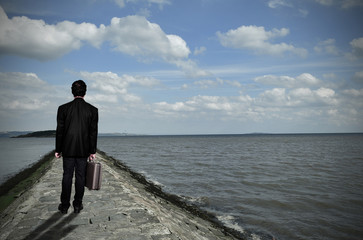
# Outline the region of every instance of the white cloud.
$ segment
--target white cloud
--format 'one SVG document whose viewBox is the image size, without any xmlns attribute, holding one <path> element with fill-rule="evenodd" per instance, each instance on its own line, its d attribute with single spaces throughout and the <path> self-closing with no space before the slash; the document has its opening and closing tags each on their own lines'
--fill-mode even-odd
<svg viewBox="0 0 363 240">
<path fill-rule="evenodd" d="M 162 4 L 160 5 L 171 4 L 170 0 L 147 0 L 149 3 Z"/>
<path fill-rule="evenodd" d="M 356 82 L 361 83 L 363 83 L 363 71 L 359 71 L 361 72 L 356 72 L 353 78 Z"/>
<path fill-rule="evenodd" d="M 10 72 L 0 72 L 0 129 L 5 130 L 34 130 L 55 129 L 56 123 L 56 115 L 58 106 L 73 99 L 69 85 L 51 85 L 34 73 Z M 158 80 L 150 78 L 139 76 L 132 77 L 132 76 L 125 75 L 120 77 L 125 83 L 125 87 L 126 93 L 123 95 L 119 93 L 112 93 L 113 90 L 119 91 L 122 87 L 117 88 L 117 86 L 112 85 L 110 90 L 95 89 L 92 85 L 93 81 L 87 81 L 88 89 L 86 96 L 86 100 L 98 107 L 99 107 L 101 116 L 105 111 L 109 114 L 118 114 L 119 109 L 124 109 L 128 110 L 137 105 L 137 110 L 142 109 L 142 101 L 141 97 L 127 91 L 129 87 L 149 88 L 158 84 Z M 106 84 L 98 86 L 107 88 Z"/>
<path fill-rule="evenodd" d="M 10 20 L 0 5 L 0 54 L 12 54 L 24 57 L 32 58 L 44 61 L 58 58 L 74 50 L 80 49 L 84 42 L 88 42 L 95 47 L 100 47 L 100 46 L 104 40 L 103 37 L 104 26 L 102 24 L 98 29 L 94 24 L 86 23 L 77 24 L 73 22 L 65 21 L 59 23 L 55 25 L 48 25 L 42 20 L 35 20 L 24 17 L 14 17 Z"/>
<path fill-rule="evenodd" d="M 291 4 L 285 0 L 271 0 L 268 2 L 268 6 L 271 8 L 277 8 L 281 6 L 290 7 L 291 7 Z"/>
<path fill-rule="evenodd" d="M 164 5 L 169 5 L 171 4 L 171 0 L 147 0 L 147 2 L 149 2 L 151 4 L 158 4 L 161 9 Z"/>
<path fill-rule="evenodd" d="M 335 93 L 335 91 L 331 89 L 327 88 L 320 88 L 314 92 L 318 95 L 317 96 L 323 99 L 331 98 L 334 97 Z"/>
<path fill-rule="evenodd" d="M 202 54 L 206 51 L 206 47 L 202 46 L 203 47 L 195 48 L 194 53 L 194 55 L 198 55 Z"/>
<path fill-rule="evenodd" d="M 318 53 L 325 53 L 333 55 L 339 55 L 340 53 L 339 49 L 336 47 L 335 43 L 335 39 L 327 39 L 327 40 L 319 42 L 317 46 L 313 49 Z"/>
<path fill-rule="evenodd" d="M 294 99 L 298 99 L 305 102 L 311 102 L 312 98 L 310 97 L 313 95 L 313 91 L 311 89 L 307 88 L 297 88 L 290 91 L 290 97 L 292 97 Z"/>
<path fill-rule="evenodd" d="M 195 96 L 190 99 L 190 100 L 186 102 L 191 105 L 196 109 L 198 108 L 200 112 L 201 111 L 226 111 L 228 112 L 233 110 L 233 104 L 228 97 L 214 96 Z"/>
<path fill-rule="evenodd" d="M 288 104 L 287 103 L 286 89 L 282 88 L 274 88 L 270 90 L 266 90 L 264 93 L 260 94 L 260 98 L 259 105 L 262 106 L 268 106 L 272 105 L 282 107 Z"/>
<path fill-rule="evenodd" d="M 297 83 L 296 85 L 299 86 L 314 86 L 321 85 L 322 83 L 321 81 L 312 75 L 308 73 L 304 73 L 296 77 Z"/>
<path fill-rule="evenodd" d="M 155 86 L 159 86 L 160 82 L 156 79 L 143 76 L 120 75 L 110 72 L 82 72 L 78 74 L 89 84 L 86 99 L 100 109 L 102 128 L 107 128 L 107 123 L 120 119 L 125 122 L 127 118 L 132 124 L 137 119 L 146 119 L 169 122 L 180 121 L 192 122 L 197 120 L 201 122 L 214 121 L 220 123 L 226 121 L 253 123 L 257 122 L 262 123 L 281 121 L 288 123 L 304 121 L 308 125 L 319 121 L 331 121 L 333 125 L 338 124 L 356 124 L 361 120 L 363 109 L 363 89 L 335 89 L 322 86 L 321 81 L 307 72 L 296 77 L 284 76 L 264 76 L 259 78 L 259 83 L 272 86 L 253 96 L 243 93 L 232 96 L 202 95 L 191 96 L 182 101 L 178 100 L 174 102 L 169 96 L 156 102 L 143 95 L 143 89 L 150 93 Z M 46 121 L 45 126 L 54 127 L 57 104 L 65 102 L 68 94 L 71 100 L 71 96 L 68 85 L 59 90 L 55 87 L 48 84 L 33 73 L 0 73 L 0 116 L 3 122 L 14 122 L 14 118 L 24 122 L 23 126 L 30 126 L 25 117 L 33 113 L 32 119 L 39 121 Z M 238 82 L 227 80 L 217 79 L 212 81 L 199 82 L 203 84 L 212 84 L 239 85 Z M 0 127 L 4 129 L 6 125 L 2 124 Z M 184 91 L 178 89 L 174 91 Z M 12 112 L 13 116 L 9 117 Z"/>
<path fill-rule="evenodd" d="M 156 86 L 160 84 L 160 81 L 154 78 L 142 76 L 133 76 L 125 74 L 121 76 L 115 73 L 111 72 L 80 72 L 80 77 L 89 82 L 89 89 L 92 91 L 98 93 L 95 95 L 89 95 L 88 98 L 103 106 L 105 102 L 111 102 L 116 103 L 119 99 L 126 103 L 142 103 L 142 97 L 136 95 L 132 93 L 130 93 L 128 89 L 133 86 L 144 88 L 148 88 Z"/>
<path fill-rule="evenodd" d="M 123 89 L 128 87 L 131 85 L 137 85 L 147 87 L 155 86 L 160 84 L 160 81 L 156 79 L 151 77 L 139 76 L 133 76 L 125 74 L 121 76 L 115 73 L 111 72 L 88 72 L 82 71 L 81 73 L 80 71 L 80 76 L 96 84 L 101 83 L 111 86 L 112 88 L 115 87 L 115 89 Z M 114 91 L 118 93 L 118 90 Z"/>
<path fill-rule="evenodd" d="M 9 20 L 3 9 L 0 6 L 0 54 L 13 54 L 41 60 L 45 60 L 57 58 L 73 50 L 80 48 L 82 44 L 80 39 L 70 33 L 71 32 L 64 31 L 63 27 L 58 25 L 47 25 L 43 20 L 32 20 L 26 17 L 14 17 Z"/>
<path fill-rule="evenodd" d="M 8 72 L 10 73 L 8 73 L 0 72 L 1 88 L 3 91 L 8 90 L 15 90 L 20 91 L 29 90 L 29 88 L 34 89 L 34 88 L 44 90 L 44 89 L 47 85 L 47 83 L 39 78 L 35 73 Z"/>
<path fill-rule="evenodd" d="M 237 81 L 225 80 L 226 81 L 222 81 L 229 85 L 234 87 L 241 88 L 243 85 L 241 83 Z"/>
<path fill-rule="evenodd" d="M 257 82 L 262 84 L 288 88 L 310 87 L 321 85 L 322 84 L 321 80 L 318 79 L 312 75 L 308 73 L 304 73 L 300 75 L 294 78 L 295 77 L 286 76 L 282 76 L 268 75 L 257 77 L 254 80 Z"/>
<path fill-rule="evenodd" d="M 309 11 L 306 9 L 299 9 L 299 13 L 300 13 L 302 17 L 307 17 L 305 16 L 309 15 Z"/>
<path fill-rule="evenodd" d="M 290 1 L 284 0 L 272 0 L 268 1 L 268 6 L 273 9 L 276 9 L 284 7 L 288 7 L 288 8 L 296 10 L 297 9 L 299 14 L 303 17 L 305 17 L 309 14 L 308 10 L 297 7 Z"/>
<path fill-rule="evenodd" d="M 353 39 L 350 43 L 350 44 L 352 47 L 352 55 L 357 58 L 362 58 L 363 56 L 363 37 L 355 39 Z"/>
<path fill-rule="evenodd" d="M 150 4 L 157 4 L 162 9 L 164 5 L 168 5 L 171 4 L 170 0 L 143 0 L 143 2 Z M 139 0 L 113 0 L 116 4 L 117 5 L 121 8 L 125 7 L 126 3 L 135 3 L 141 1 Z"/>
<path fill-rule="evenodd" d="M 47 24 L 42 20 L 33 20 L 26 17 L 14 17 L 10 20 L 0 6 L 0 54 L 11 54 L 45 61 L 58 58 L 74 50 L 80 49 L 87 42 L 98 49 L 104 42 L 110 42 L 113 50 L 136 57 L 141 61 L 146 61 L 161 60 L 179 67 L 185 71 L 188 76 L 204 76 L 208 74 L 199 68 L 195 62 L 188 58 L 191 52 L 184 40 L 179 36 L 165 33 L 158 24 L 152 23 L 142 16 L 129 16 L 121 18 L 114 17 L 111 21 L 110 25 L 106 26 L 102 24 L 98 27 L 90 23 L 83 23 L 79 24 L 69 21 L 65 21 L 52 25 Z M 156 2 L 165 3 L 168 1 L 153 1 Z"/>
<path fill-rule="evenodd" d="M 143 96 L 129 93 L 132 85 L 143 87 L 156 86 L 159 81 L 147 78 L 127 75 L 120 76 L 111 72 L 101 72 L 90 73 L 82 72 L 81 76 L 90 82 L 90 91 L 96 91 L 94 98 L 90 98 L 105 111 L 113 118 L 119 114 L 113 109 L 120 108 L 121 115 L 128 118 L 138 111 L 138 118 L 153 119 L 160 121 L 193 121 L 197 119 L 201 121 L 212 121 L 263 122 L 277 121 L 314 123 L 318 121 L 329 121 L 333 124 L 345 124 L 358 121 L 359 113 L 363 107 L 359 100 L 352 102 L 351 98 L 361 99 L 363 95 L 363 90 L 351 89 L 337 91 L 331 88 L 323 87 L 324 83 L 309 73 L 304 73 L 294 77 L 269 75 L 254 79 L 259 83 L 274 86 L 264 90 L 253 97 L 243 93 L 233 96 L 201 95 L 191 96 L 183 101 L 162 100 L 154 103 L 148 99 L 143 99 Z M 227 80 L 217 79 L 194 82 L 198 85 L 216 87 L 220 84 L 241 86 L 240 83 Z"/>
<path fill-rule="evenodd" d="M 121 8 L 122 8 L 126 5 L 125 4 L 124 0 L 114 0 L 115 3 L 117 3 L 115 4 Z"/>
<path fill-rule="evenodd" d="M 349 8 L 363 6 L 363 2 L 360 0 L 343 0 L 342 3 L 342 8 Z"/>
<path fill-rule="evenodd" d="M 318 109 L 324 106 L 333 106 L 337 105 L 339 101 L 334 90 L 327 88 L 321 88 L 314 90 L 307 88 L 298 88 L 288 91 L 284 88 L 273 88 L 275 89 L 267 90 L 260 95 L 257 102 L 261 106 L 268 107 L 281 108 L 280 111 L 286 107 L 290 108 L 293 107 L 299 107 L 294 110 L 288 110 L 292 113 L 301 111 L 311 107 Z"/>
<path fill-rule="evenodd" d="M 363 97 L 363 89 L 347 89 L 343 91 L 343 93 L 348 95 L 350 96 L 359 97 Z"/>
<path fill-rule="evenodd" d="M 102 43 L 103 43 L 104 39 L 103 38 L 105 33 L 105 26 L 101 24 L 99 28 L 98 29 L 96 25 L 89 23 L 83 23 L 79 24 L 72 22 L 68 21 L 64 21 L 55 25 L 55 29 L 60 32 L 67 34 L 72 37 L 75 41 L 81 41 L 88 42 L 95 47 L 99 48 Z M 46 26 L 52 27 L 52 25 L 48 25 Z M 35 28 L 34 31 L 36 32 Z"/>
<path fill-rule="evenodd" d="M 295 77 L 288 76 L 265 79 L 267 82 L 271 81 L 275 86 L 275 80 L 279 86 L 286 85 L 285 87 L 275 87 L 267 89 L 254 97 L 249 96 L 242 93 L 238 96 L 226 96 L 204 95 L 193 96 L 182 102 L 179 101 L 174 103 L 163 101 L 164 102 L 155 103 L 151 109 L 154 113 L 172 117 L 174 119 L 186 118 L 201 119 L 213 119 L 223 121 L 245 121 L 260 122 L 280 120 L 290 122 L 303 120 L 312 123 L 318 119 L 321 121 L 334 121 L 334 124 L 338 124 L 342 118 L 348 121 L 350 114 L 356 113 L 363 107 L 356 104 L 345 106 L 348 101 L 349 97 L 343 97 L 351 94 L 357 97 L 362 92 L 355 90 L 346 91 L 344 95 L 337 93 L 333 88 L 321 87 L 321 81 L 310 74 L 305 73 Z M 211 81 L 198 81 L 197 84 L 213 86 L 218 82 L 209 80 Z M 286 81 L 282 84 L 277 80 Z M 222 82 L 227 83 L 227 81 Z"/>
<path fill-rule="evenodd" d="M 161 58 L 166 61 L 172 61 L 187 58 L 190 53 L 190 51 L 183 39 L 175 35 L 168 35 L 163 32 L 159 25 L 147 21 L 145 17 L 139 16 L 130 16 L 122 18 L 112 18 L 110 26 L 106 27 L 105 31 L 106 33 L 105 39 L 109 40 L 114 47 L 115 50 L 134 56 L 147 57 L 151 59 L 157 58 Z"/>
<path fill-rule="evenodd" d="M 344 8 L 349 8 L 363 6 L 363 2 L 360 0 L 314 0 L 318 3 L 322 5 L 328 6 L 332 6 L 336 5 L 341 7 Z"/>
<path fill-rule="evenodd" d="M 312 75 L 308 73 L 304 73 L 296 77 L 267 75 L 255 78 L 256 82 L 266 85 L 276 86 L 280 88 L 275 88 L 271 90 L 267 90 L 260 95 L 264 103 L 271 105 L 278 106 L 305 106 L 303 107 L 312 106 L 331 105 L 335 105 L 339 102 L 335 91 L 331 88 L 321 87 L 324 83 Z"/>
<path fill-rule="evenodd" d="M 220 82 L 213 80 L 198 80 L 200 81 L 195 81 L 194 84 L 200 86 L 202 88 L 206 89 L 210 87 L 217 87 L 220 83 Z"/>
<path fill-rule="evenodd" d="M 275 44 L 270 42 L 273 39 L 279 37 L 284 37 L 288 35 L 290 31 L 286 28 L 276 29 L 275 28 L 270 31 L 266 31 L 264 27 L 260 27 L 251 25 L 249 26 L 242 26 L 236 29 L 232 29 L 225 33 L 217 32 L 217 35 L 221 44 L 226 47 L 241 49 L 249 49 L 254 51 L 259 54 L 281 55 L 286 52 L 290 52 L 304 57 L 307 55 L 307 51 L 302 48 L 297 48 L 290 44 L 287 44 L 283 42 Z"/>
<path fill-rule="evenodd" d="M 202 77 L 209 76 L 212 74 L 209 72 L 199 68 L 195 62 L 189 59 L 187 60 L 183 60 L 179 59 L 181 60 L 177 60 L 171 61 L 171 62 L 184 71 L 187 76 L 195 78 L 198 77 Z"/>
<path fill-rule="evenodd" d="M 213 118 L 220 119 L 241 117 L 245 118 L 242 113 L 251 112 L 251 110 L 247 108 L 252 100 L 249 96 L 241 97 L 232 97 L 210 96 L 202 96 L 198 95 L 190 98 L 184 102 L 169 103 L 165 102 L 155 103 L 152 108 L 152 111 L 157 114 L 161 114 L 171 116 L 176 119 L 181 118 L 189 118 L 193 117 L 198 118 Z"/>
<path fill-rule="evenodd" d="M 116 74 L 111 72 L 92 72 L 94 73 L 86 72 L 81 72 L 80 74 L 81 78 L 82 78 L 91 82 L 90 87 L 97 89 L 102 92 L 105 92 L 111 94 L 125 94 L 130 83 L 124 78 L 120 77 Z"/>
<path fill-rule="evenodd" d="M 188 84 L 183 84 L 181 87 L 181 89 L 186 90 L 189 88 Z"/>
<path fill-rule="evenodd" d="M 335 1 L 333 0 L 315 0 L 316 2 L 322 5 L 324 5 L 328 6 L 333 5 Z"/>
<path fill-rule="evenodd" d="M 87 101 L 101 103 L 118 103 L 118 98 L 116 94 L 106 94 L 108 95 L 102 94 L 90 94 L 92 95 L 87 95 Z"/>
<path fill-rule="evenodd" d="M 188 104 L 181 102 L 177 102 L 172 104 L 165 102 L 159 102 L 154 104 L 154 111 L 158 113 L 167 114 L 171 114 L 171 112 L 178 112 L 193 111 L 196 109 L 191 106 L 188 106 Z"/>
<path fill-rule="evenodd" d="M 42 109 L 50 103 L 48 96 L 54 89 L 50 87 L 47 83 L 40 79 L 39 79 L 37 75 L 33 73 L 22 73 L 16 72 L 4 73 L 0 72 L 0 102 L 1 110 L 35 110 Z"/>
</svg>

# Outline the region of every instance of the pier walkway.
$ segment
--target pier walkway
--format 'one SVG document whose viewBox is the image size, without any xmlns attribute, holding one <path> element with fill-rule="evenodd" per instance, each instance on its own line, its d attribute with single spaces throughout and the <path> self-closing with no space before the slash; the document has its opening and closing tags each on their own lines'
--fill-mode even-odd
<svg viewBox="0 0 363 240">
<path fill-rule="evenodd" d="M 53 159 L 49 170 L 38 181 L 33 187 L 20 196 L 17 200 L 1 213 L 0 224 L 0 239 L 32 239 L 102 239 L 135 240 L 163 240 L 236 239 L 211 222 L 203 219 L 146 190 L 144 185 L 131 176 L 129 172 L 115 166 L 110 158 L 99 152 L 96 159 L 102 163 L 103 170 L 102 189 L 97 191 L 89 191 L 86 187 L 84 199 L 84 209 L 78 214 L 73 213 L 73 207 L 68 210 L 68 214 L 61 214 L 58 209 L 61 188 L 62 168 L 62 159 Z"/>
</svg>

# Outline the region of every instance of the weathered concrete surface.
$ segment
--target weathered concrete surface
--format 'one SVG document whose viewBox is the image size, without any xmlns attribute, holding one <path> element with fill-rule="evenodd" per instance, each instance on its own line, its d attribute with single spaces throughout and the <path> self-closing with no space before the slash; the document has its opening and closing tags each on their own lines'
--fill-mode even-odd
<svg viewBox="0 0 363 240">
<path fill-rule="evenodd" d="M 64 215 L 58 212 L 57 208 L 60 201 L 62 170 L 62 159 L 54 159 L 50 170 L 29 190 L 20 197 L 1 214 L 0 225 L 0 239 L 95 239 L 160 240 L 172 240 L 183 239 L 187 240 L 210 239 L 235 239 L 210 222 L 202 219 L 147 191 L 143 185 L 133 178 L 125 171 L 114 166 L 110 159 L 99 153 L 97 160 L 102 163 L 103 171 L 102 189 L 98 191 L 90 191 L 86 188 L 84 199 L 84 208 L 80 214 L 74 214 L 72 207 L 68 210 L 68 214 Z"/>
</svg>

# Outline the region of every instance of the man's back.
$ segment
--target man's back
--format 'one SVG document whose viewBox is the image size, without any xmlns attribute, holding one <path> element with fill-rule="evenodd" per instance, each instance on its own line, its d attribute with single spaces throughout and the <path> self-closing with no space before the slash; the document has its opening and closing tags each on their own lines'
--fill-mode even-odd
<svg viewBox="0 0 363 240">
<path fill-rule="evenodd" d="M 56 148 L 56 152 L 62 152 L 63 157 L 87 157 L 91 153 L 96 153 L 97 137 L 98 109 L 90 104 L 84 101 L 83 98 L 75 98 L 74 100 L 61 106 L 58 108 L 57 121 Z"/>
<path fill-rule="evenodd" d="M 60 106 L 57 113 L 56 148 L 55 155 L 58 159 L 63 156 L 63 171 L 62 184 L 61 203 L 58 207 L 58 209 L 61 213 L 66 214 L 70 206 L 70 202 L 73 176 L 75 176 L 75 192 L 73 204 L 74 209 L 74 213 L 79 213 L 83 208 L 83 203 L 84 190 L 86 179 L 86 173 L 87 159 L 94 160 L 96 156 L 98 125 L 98 109 L 83 100 L 87 90 L 87 84 L 82 80 L 78 80 L 72 83 L 72 93 L 74 97 L 73 101 Z"/>
</svg>

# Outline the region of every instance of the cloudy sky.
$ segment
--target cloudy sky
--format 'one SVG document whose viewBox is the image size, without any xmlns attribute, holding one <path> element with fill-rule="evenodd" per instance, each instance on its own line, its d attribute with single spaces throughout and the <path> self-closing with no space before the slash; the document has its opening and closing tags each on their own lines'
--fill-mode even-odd
<svg viewBox="0 0 363 240">
<path fill-rule="evenodd" d="M 57 106 L 72 100 L 70 89 L 73 80 L 82 79 L 89 85 L 85 100 L 99 108 L 99 132 L 122 132 L 142 134 L 209 134 L 262 132 L 283 133 L 363 132 L 363 1 L 359 0 L 68 0 L 60 1 L 38 0 L 0 0 L 0 131 L 55 129 Z"/>
</svg>

